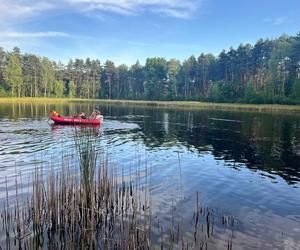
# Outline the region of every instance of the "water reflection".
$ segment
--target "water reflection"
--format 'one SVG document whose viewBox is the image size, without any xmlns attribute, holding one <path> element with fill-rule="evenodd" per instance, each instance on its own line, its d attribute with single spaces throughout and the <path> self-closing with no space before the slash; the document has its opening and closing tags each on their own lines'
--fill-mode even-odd
<svg viewBox="0 0 300 250">
<path fill-rule="evenodd" d="M 125 174 L 129 174 L 131 166 L 135 165 L 137 160 L 143 166 L 148 161 L 153 168 L 151 176 L 154 213 L 167 218 L 166 211 L 170 211 L 170 204 L 178 202 L 180 194 L 180 177 L 182 173 L 184 202 L 186 210 L 193 206 L 195 191 L 200 191 L 201 200 L 213 208 L 219 208 L 237 217 L 234 243 L 237 249 L 244 248 L 282 248 L 289 244 L 295 245 L 300 244 L 299 232 L 300 190 L 296 188 L 300 179 L 300 115 L 283 115 L 195 110 L 179 110 L 121 106 L 117 105 L 100 105 L 100 109 L 104 115 L 104 123 L 96 131 L 98 138 L 97 150 L 110 154 L 116 164 Z M 84 111 L 90 114 L 96 105 L 79 103 L 66 105 L 42 104 L 0 104 L 0 194 L 4 194 L 5 181 L 3 176 L 15 175 L 15 168 L 30 171 L 35 166 L 41 164 L 48 166 L 60 158 L 63 150 L 71 154 L 75 150 L 74 137 L 76 131 L 81 133 L 82 127 L 62 126 L 51 126 L 47 123 L 50 110 L 56 110 L 61 114 L 71 115 Z M 8 188 L 13 191 L 14 183 L 13 179 L 8 181 Z M 216 247 L 220 243 L 216 239 Z M 180 169 L 178 163 L 180 157 Z"/>
<path fill-rule="evenodd" d="M 272 179 L 274 174 L 280 176 L 290 184 L 296 184 L 300 179 L 300 117 L 296 115 L 281 115 L 211 111 L 175 110 L 165 110 L 154 108 L 131 107 L 112 105 L 101 105 L 101 110 L 107 119 L 111 122 L 110 126 L 106 126 L 106 132 L 120 136 L 123 132 L 133 141 L 141 138 L 146 147 L 150 149 L 169 148 L 173 146 L 184 147 L 191 151 L 197 152 L 201 155 L 209 152 L 217 159 L 224 160 L 228 165 L 237 169 L 245 166 L 253 170 L 262 170 Z M 67 105 L 41 104 L 0 104 L 0 116 L 1 122 L 0 135 L 3 143 L 0 147 L 0 154 L 7 154 L 8 145 L 4 143 L 11 137 L 16 137 L 16 142 L 19 135 L 33 135 L 41 141 L 50 140 L 41 137 L 47 134 L 46 127 L 42 130 L 36 127 L 41 125 L 36 122 L 47 119 L 50 110 L 56 110 L 61 114 L 74 114 L 84 111 L 91 114 L 95 104 L 76 103 Z M 63 127 L 53 125 L 52 130 L 54 134 Z M 126 128 L 128 122 L 138 126 L 130 130 Z M 24 123 L 32 123 L 30 128 L 21 126 Z M 19 143 L 12 153 L 18 154 Z M 38 149 L 32 147 L 33 152 Z M 25 141 L 28 145 L 31 143 Z M 11 147 L 16 144 L 12 143 Z"/>
<path fill-rule="evenodd" d="M 182 145 L 191 150 L 195 150 L 200 154 L 204 154 L 208 151 L 212 153 L 216 159 L 222 159 L 238 168 L 245 165 L 250 169 L 255 170 L 262 170 L 268 173 L 271 178 L 274 174 L 282 177 L 290 184 L 294 184 L 300 180 L 300 117 L 295 115 L 280 115 L 249 113 L 244 113 L 213 111 L 167 110 L 152 109 L 124 108 L 110 107 L 105 110 L 107 114 L 113 115 L 118 119 L 120 118 L 138 123 L 143 131 L 143 138 L 145 145 L 150 148 L 163 147 L 169 147 L 173 145 Z M 128 112 L 144 116 L 133 117 L 133 120 L 127 117 Z"/>
</svg>

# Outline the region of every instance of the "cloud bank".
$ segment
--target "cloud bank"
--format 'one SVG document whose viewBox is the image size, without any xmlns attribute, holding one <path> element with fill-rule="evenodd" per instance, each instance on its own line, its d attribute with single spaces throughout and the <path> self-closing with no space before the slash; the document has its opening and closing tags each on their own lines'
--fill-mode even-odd
<svg viewBox="0 0 300 250">
<path fill-rule="evenodd" d="M 184 18 L 186 19 L 192 17 L 194 13 L 200 6 L 203 0 L 46 0 L 37 2 L 32 0 L 0 0 L 0 14 L 1 12 L 0 20 L 4 21 L 6 20 L 18 18 L 25 18 L 32 17 L 46 11 L 61 9 L 69 11 L 76 11 L 82 13 L 97 13 L 101 12 L 112 13 L 122 15 L 141 15 L 144 13 L 153 13 L 165 16 L 177 18 Z"/>
<path fill-rule="evenodd" d="M 0 0 L 0 14 L 1 12 L 0 19 L 2 21 L 12 21 L 15 19 L 19 20 L 25 18 L 31 17 L 45 11 L 55 8 L 55 6 L 49 1 L 41 1 L 39 2 L 27 0 L 28 1 L 14 0 L 7 1 L 5 0 Z"/>
<path fill-rule="evenodd" d="M 48 32 L 23 32 L 7 31 L 3 31 L 5 32 L 0 32 L 0 36 L 6 38 L 32 38 L 37 37 L 35 38 L 42 37 L 69 37 L 70 35 L 66 33 L 62 32 L 46 31 Z"/>
<path fill-rule="evenodd" d="M 191 18 L 194 11 L 198 9 L 202 1 L 200 0 L 66 0 L 69 4 L 76 8 L 79 8 L 88 12 L 93 11 L 103 11 L 110 12 L 122 15 L 139 15 L 146 12 L 158 13 L 159 14 L 171 17 L 180 18 Z"/>
</svg>

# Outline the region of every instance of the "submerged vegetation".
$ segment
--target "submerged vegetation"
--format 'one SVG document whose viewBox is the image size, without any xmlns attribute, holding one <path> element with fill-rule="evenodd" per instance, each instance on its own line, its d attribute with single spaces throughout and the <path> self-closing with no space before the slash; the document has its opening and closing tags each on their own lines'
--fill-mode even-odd
<svg viewBox="0 0 300 250">
<path fill-rule="evenodd" d="M 0 48 L 0 96 L 23 97 L 59 97 L 97 99 L 169 100 L 254 103 L 259 104 L 263 103 L 280 104 L 300 104 L 300 34 L 293 36 L 283 35 L 276 39 L 260 39 L 254 45 L 248 44 L 242 44 L 235 48 L 224 50 L 217 56 L 210 54 L 202 54 L 197 57 L 193 56 L 182 62 L 175 59 L 168 60 L 158 57 L 147 59 L 144 66 L 138 62 L 130 67 L 124 64 L 117 66 L 110 60 L 102 63 L 98 60 L 80 59 L 71 60 L 65 65 L 59 62 L 51 61 L 47 58 L 29 54 L 22 54 L 19 48 L 14 48 L 12 52 L 7 52 Z"/>
<path fill-rule="evenodd" d="M 106 158 L 100 159 L 95 146 L 95 139 L 90 130 L 82 136 L 77 136 L 75 141 L 77 154 L 76 159 L 78 166 L 74 166 L 72 162 L 63 159 L 60 170 L 51 169 L 50 173 L 45 173 L 42 167 L 36 167 L 32 175 L 31 181 L 26 186 L 21 175 L 15 177 L 15 199 L 12 200 L 6 187 L 6 196 L 1 214 L 2 222 L 0 244 L 5 249 L 17 248 L 22 249 L 34 249 L 46 247 L 53 249 L 63 248 L 72 249 L 147 249 L 159 248 L 208 249 L 209 238 L 214 234 L 215 219 L 214 210 L 200 206 L 199 194 L 196 193 L 195 209 L 186 212 L 191 213 L 191 221 L 183 221 L 182 211 L 173 206 L 170 211 L 165 211 L 170 219 L 167 223 L 154 216 L 150 189 L 151 185 L 151 168 L 138 166 L 130 175 L 119 174 L 116 167 Z M 229 228 L 228 239 L 223 248 L 232 249 L 232 230 L 234 221 L 232 217 L 221 215 L 219 224 L 223 225 L 224 229 Z"/>
</svg>

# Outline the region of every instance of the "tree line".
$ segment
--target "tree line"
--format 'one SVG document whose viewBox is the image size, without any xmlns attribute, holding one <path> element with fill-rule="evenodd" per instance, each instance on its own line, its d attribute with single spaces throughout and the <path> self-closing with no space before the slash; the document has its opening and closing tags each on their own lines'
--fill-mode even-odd
<svg viewBox="0 0 300 250">
<path fill-rule="evenodd" d="M 66 64 L 49 60 L 48 58 L 26 53 L 22 54 L 19 48 L 15 48 L 11 51 L 6 51 L 0 47 L 0 96 L 23 97 L 60 97 L 118 99 L 171 100 L 191 100 L 223 102 L 270 103 L 300 103 L 300 32 L 295 36 L 283 35 L 275 39 L 260 39 L 254 45 L 248 44 L 241 44 L 237 47 L 222 51 L 218 56 L 202 53 L 198 57 L 192 56 L 182 62 L 176 59 L 167 60 L 161 57 L 147 58 L 144 66 L 138 62 L 130 66 L 123 64 L 117 66 L 109 59 L 102 64 L 99 60 L 83 59 L 71 60 Z"/>
</svg>

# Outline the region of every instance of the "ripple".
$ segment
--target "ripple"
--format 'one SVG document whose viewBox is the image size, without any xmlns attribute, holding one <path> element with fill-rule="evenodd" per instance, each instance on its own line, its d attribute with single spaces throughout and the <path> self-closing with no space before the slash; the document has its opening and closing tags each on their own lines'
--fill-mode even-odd
<svg viewBox="0 0 300 250">
<path fill-rule="evenodd" d="M 136 109 L 117 107 L 103 111 L 107 114 L 104 122 L 96 132 L 97 140 L 97 151 L 101 160 L 108 156 L 113 161 L 117 171 L 130 175 L 138 165 L 143 171 L 142 175 L 151 172 L 151 193 L 155 207 L 153 213 L 163 213 L 164 223 L 170 221 L 171 208 L 175 204 L 182 206 L 187 211 L 194 207 L 195 193 L 199 191 L 202 204 L 235 216 L 237 223 L 234 235 L 234 248 L 238 249 L 254 247 L 264 249 L 283 248 L 284 240 L 300 241 L 298 229 L 300 228 L 300 191 L 298 187 L 300 179 L 299 151 L 300 145 L 300 117 L 287 118 L 278 116 L 258 115 L 238 113 L 221 113 L 209 111 L 168 111 Z M 1 126 L 0 133 L 0 195 L 4 192 L 4 176 L 9 176 L 9 189 L 13 190 L 13 177 L 20 171 L 30 174 L 35 166 L 44 166 L 46 172 L 52 165 L 59 169 L 63 153 L 72 156 L 75 152 L 75 134 L 82 132 L 80 127 L 64 126 L 48 126 L 47 117 L 33 118 L 16 118 L 0 117 Z M 182 193 L 184 200 L 180 200 Z"/>
</svg>

